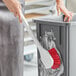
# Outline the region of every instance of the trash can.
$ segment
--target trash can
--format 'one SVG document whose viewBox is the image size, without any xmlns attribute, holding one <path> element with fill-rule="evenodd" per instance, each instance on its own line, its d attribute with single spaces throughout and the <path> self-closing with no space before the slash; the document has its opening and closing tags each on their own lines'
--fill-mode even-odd
<svg viewBox="0 0 76 76">
<path fill-rule="evenodd" d="M 59 68 L 55 70 L 50 69 L 52 68 L 48 69 L 45 69 L 41 61 L 40 60 L 40 55 L 38 50 L 38 76 L 75 76 L 76 74 L 76 68 L 75 63 L 76 65 L 76 58 L 75 60 L 76 56 L 76 34 L 75 36 L 76 30 L 76 14 L 74 14 L 72 21 L 68 22 L 64 22 L 63 20 L 64 18 L 63 14 L 62 16 L 56 16 L 58 17 L 54 16 L 56 17 L 49 16 L 49 18 L 44 18 L 34 19 L 35 24 L 36 22 L 37 33 L 37 37 L 41 44 L 46 50 L 48 46 L 49 48 L 49 46 L 50 45 L 46 44 L 46 40 L 47 42 L 49 41 L 47 40 L 46 39 L 46 34 L 48 38 L 49 37 L 49 34 L 51 37 L 50 32 L 51 34 L 51 30 L 54 35 L 54 39 L 56 46 L 60 53 L 63 65 L 63 67 L 62 66 L 59 70 Z M 64 69 L 63 72 L 59 75 L 57 74 L 60 73 L 61 70 L 62 72 L 61 68 L 65 68 Z"/>
</svg>

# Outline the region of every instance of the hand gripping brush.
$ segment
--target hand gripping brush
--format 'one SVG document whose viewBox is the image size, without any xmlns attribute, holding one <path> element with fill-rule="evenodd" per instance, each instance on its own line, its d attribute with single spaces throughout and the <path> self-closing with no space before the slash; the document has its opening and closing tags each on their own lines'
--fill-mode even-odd
<svg viewBox="0 0 76 76">
<path fill-rule="evenodd" d="M 38 49 L 39 49 L 40 55 L 41 56 L 41 61 L 42 61 L 42 63 L 43 63 L 46 69 L 48 69 L 54 67 L 54 69 L 56 69 L 54 66 L 59 65 L 60 63 L 55 64 L 55 61 L 57 61 L 60 60 L 58 53 L 56 51 L 55 49 L 52 49 L 48 51 L 42 47 L 38 40 L 37 39 L 34 35 L 30 27 L 30 25 L 28 23 L 21 10 L 20 10 L 20 15 L 21 15 L 22 19 L 25 22 L 25 26 L 29 34 L 30 34 L 31 37 L 31 36 L 35 43 Z M 55 59 L 57 59 L 55 60 Z M 57 67 L 57 68 L 59 68 Z"/>
</svg>

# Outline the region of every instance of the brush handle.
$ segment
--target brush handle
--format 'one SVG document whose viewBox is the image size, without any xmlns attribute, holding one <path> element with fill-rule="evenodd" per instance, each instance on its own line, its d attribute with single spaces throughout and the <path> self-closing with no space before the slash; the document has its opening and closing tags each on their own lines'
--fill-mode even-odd
<svg viewBox="0 0 76 76">
<path fill-rule="evenodd" d="M 30 27 L 30 26 L 27 21 L 22 12 L 20 11 L 21 16 L 24 22 L 26 23 L 25 27 L 26 27 L 28 32 L 31 36 L 38 48 L 38 49 L 43 47 L 41 45 L 39 42 L 33 33 L 33 32 Z"/>
</svg>

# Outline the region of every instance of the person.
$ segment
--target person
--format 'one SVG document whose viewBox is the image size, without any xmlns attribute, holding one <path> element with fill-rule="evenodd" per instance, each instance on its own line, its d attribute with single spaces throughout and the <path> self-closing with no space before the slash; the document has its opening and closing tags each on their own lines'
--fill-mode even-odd
<svg viewBox="0 0 76 76">
<path fill-rule="evenodd" d="M 14 15 L 19 17 L 19 21 L 22 22 L 22 21 L 19 10 L 21 9 L 21 6 L 18 0 L 3 0 L 3 1 L 6 5 L 10 11 L 14 13 Z M 65 16 L 64 20 L 65 22 L 66 18 L 68 18 L 68 22 L 72 19 L 73 13 L 67 10 L 64 4 L 63 0 L 56 0 L 57 8 L 58 15 L 59 15 L 61 11 Z"/>
<path fill-rule="evenodd" d="M 23 25 L 22 20 L 20 13 L 20 10 L 24 11 L 23 10 L 23 8 L 22 8 L 24 5 L 24 0 L 3 0 L 3 2 L 6 4 L 4 5 L 1 4 L 2 2 L 2 0 L 0 0 L 0 72 L 0 76 L 23 76 L 23 27 L 24 23 Z M 59 15 L 61 10 L 62 14 L 63 12 L 65 16 L 64 21 L 67 17 L 69 22 L 72 18 L 72 12 L 68 11 L 65 6 L 62 0 L 56 0 L 57 6 L 58 15 Z M 17 16 L 18 16 L 19 20 L 18 22 Z M 12 15 L 14 14 L 15 16 Z M 11 12 L 13 13 L 10 13 Z"/>
</svg>

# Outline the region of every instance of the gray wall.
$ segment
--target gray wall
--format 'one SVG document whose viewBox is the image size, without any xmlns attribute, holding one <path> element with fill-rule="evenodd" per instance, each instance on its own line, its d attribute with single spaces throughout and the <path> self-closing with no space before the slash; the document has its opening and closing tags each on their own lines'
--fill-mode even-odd
<svg viewBox="0 0 76 76">
<path fill-rule="evenodd" d="M 67 8 L 71 11 L 76 12 L 76 0 L 67 0 Z"/>
</svg>

